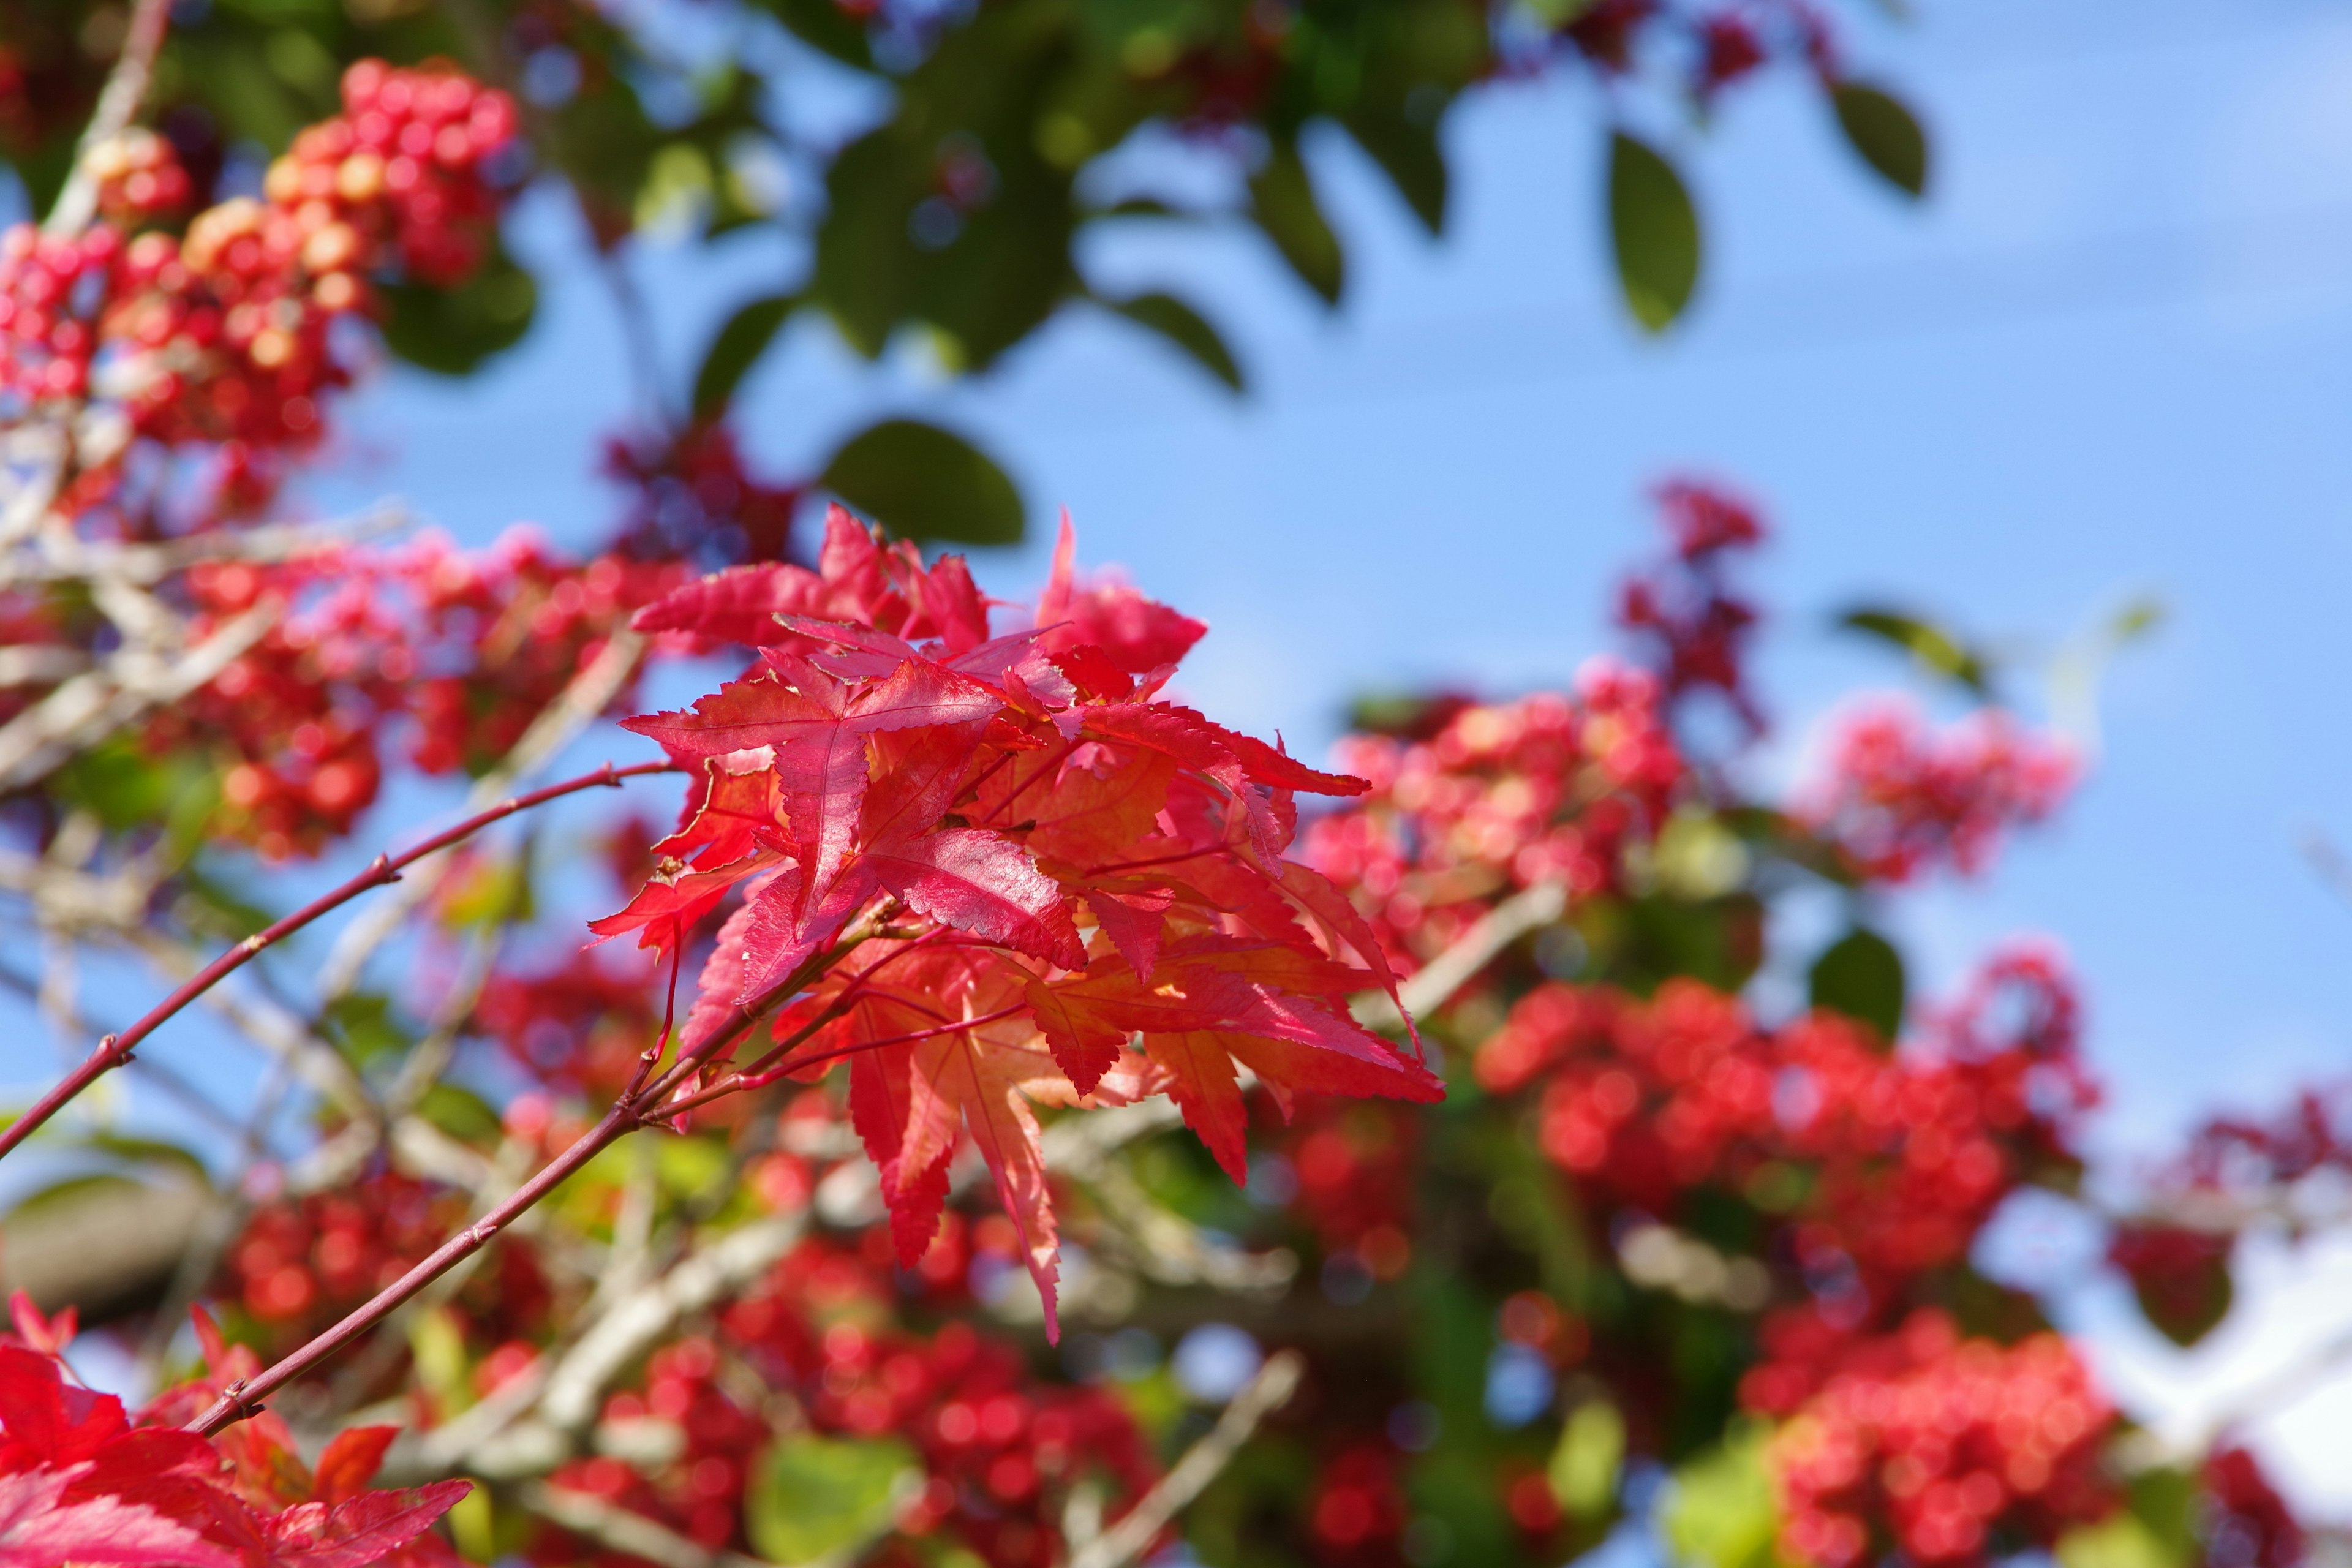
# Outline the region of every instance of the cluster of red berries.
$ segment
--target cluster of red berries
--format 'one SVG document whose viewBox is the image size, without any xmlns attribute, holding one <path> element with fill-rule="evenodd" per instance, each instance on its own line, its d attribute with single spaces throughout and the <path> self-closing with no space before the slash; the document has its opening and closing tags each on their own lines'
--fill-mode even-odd
<svg viewBox="0 0 2352 1568">
<path fill-rule="evenodd" d="M 635 950 L 606 948 L 572 952 L 558 964 L 536 972 L 501 969 L 488 980 L 474 1015 L 475 1026 L 538 1083 L 551 1089 L 607 1097 L 626 1084 L 640 1054 L 658 1032 L 651 967 Z"/>
<path fill-rule="evenodd" d="M 336 1192 L 276 1199 L 257 1206 L 224 1259 L 218 1288 L 221 1298 L 241 1305 L 255 1337 L 279 1353 L 299 1345 L 364 1302 L 437 1247 L 465 1217 L 466 1195 L 386 1170 Z M 526 1238 L 504 1237 L 458 1299 L 472 1337 L 492 1344 L 531 1332 L 552 1302 L 549 1287 Z"/>
<path fill-rule="evenodd" d="M 193 198 L 194 188 L 172 143 L 161 135 L 141 127 L 131 127 L 85 154 L 84 169 L 98 182 L 100 211 L 119 222 L 132 225 L 182 210 Z"/>
<path fill-rule="evenodd" d="M 793 518 L 803 493 L 801 487 L 769 484 L 751 476 L 731 429 L 723 424 L 699 423 L 674 437 L 649 441 L 615 437 L 607 442 L 603 472 L 627 488 L 630 500 L 620 531 L 619 548 L 640 559 L 686 559 L 713 568 L 746 562 L 782 561 L 787 555 Z"/>
<path fill-rule="evenodd" d="M 1062 1558 L 1061 1506 L 1071 1486 L 1090 1475 L 1108 1483 L 1111 1515 L 1149 1488 L 1153 1474 L 1141 1436 L 1121 1405 L 1100 1390 L 1035 1384 L 1014 1351 L 954 1321 L 926 1338 L 885 1326 L 878 1309 L 889 1291 L 871 1265 L 853 1253 L 811 1242 L 777 1268 L 766 1283 L 721 1311 L 719 1334 L 685 1339 L 656 1353 L 642 1388 L 613 1395 L 604 1413 L 612 1430 L 653 1421 L 674 1430 L 675 1460 L 635 1467 L 607 1457 L 575 1463 L 554 1477 L 556 1484 L 591 1492 L 666 1523 L 708 1548 L 743 1547 L 742 1500 L 753 1459 L 783 1426 L 845 1440 L 895 1437 L 916 1451 L 926 1479 L 901 1508 L 878 1560 L 888 1564 L 929 1560 L 939 1548 L 972 1553 L 993 1568 L 1043 1568 Z M 621 1564 L 550 1529 L 531 1547 L 536 1561 Z"/>
<path fill-rule="evenodd" d="M 14 421 L 42 402 L 79 399 L 89 387 L 92 360 L 99 347 L 98 310 L 123 247 L 119 232 L 102 225 L 75 236 L 48 236 L 26 223 L 0 233 L 0 409 Z"/>
<path fill-rule="evenodd" d="M 2035 735 L 2000 710 L 1982 710 L 1937 733 L 1910 705 L 1881 700 L 1846 716 L 1831 741 L 1826 773 L 1801 795 L 1797 815 L 1808 826 L 1835 847 L 1853 874 L 1867 880 L 1899 884 L 1946 862 L 1963 874 L 1975 874 L 1989 862 L 2004 830 L 2045 820 L 2062 804 L 2078 776 L 2074 758 L 2062 744 Z"/>
<path fill-rule="evenodd" d="M 1661 486 L 1656 497 L 1673 552 L 1664 566 L 1630 575 L 1620 587 L 1617 623 L 1635 637 L 1647 666 L 1657 672 L 1670 710 L 1696 691 L 1714 690 L 1727 701 L 1751 738 L 1762 731 L 1765 723 L 1744 679 L 1745 645 L 1759 617 L 1753 606 L 1729 591 L 1724 577 L 1733 559 L 1762 542 L 1766 530 L 1751 504 L 1718 488 L 1680 479 Z"/>
<path fill-rule="evenodd" d="M 1402 1456 L 1389 1444 L 1363 1441 L 1346 1447 L 1321 1464 L 1304 1507 L 1308 1544 L 1318 1561 L 1338 1568 L 1399 1561 L 1397 1547 L 1410 1520 L 1410 1510 L 1403 1483 Z"/>
<path fill-rule="evenodd" d="M 1835 59 L 1834 37 L 1826 16 L 1805 0 L 1740 0 L 1699 13 L 1669 6 L 1657 0 L 1595 0 L 1559 30 L 1580 56 L 1604 75 L 1622 76 L 1637 70 L 1662 43 L 1675 50 L 1692 98 L 1704 108 L 1726 87 L 1753 72 L 1776 55 L 1804 61 L 1817 75 L 1832 75 Z"/>
<path fill-rule="evenodd" d="M 1772 1438 L 1773 1468 L 1783 1508 L 1781 1550 L 1792 1562 L 1842 1568 L 1895 1551 L 1922 1564 L 1976 1564 L 2032 1547 L 2049 1548 L 2066 1527 L 2098 1518 L 2112 1506 L 2112 1491 L 2100 1471 L 2100 1449 L 2116 1417 L 2067 1341 L 2048 1332 L 2006 1346 L 1986 1340 L 1962 1340 L 1948 1315 L 1923 1309 L 1895 1332 L 1835 1344 L 1825 1358 L 1775 1365 L 1799 1368 L 1812 1385 L 1799 1405 L 1774 1399 L 1766 1407 L 1789 1416 Z"/>
<path fill-rule="evenodd" d="M 155 228 L 126 241 L 125 229 L 185 204 L 193 190 L 168 142 L 148 132 L 128 132 L 92 153 L 106 219 L 76 237 L 45 237 L 22 225 L 0 240 L 0 395 L 25 405 L 103 394 L 120 399 L 135 434 L 169 446 L 217 442 L 236 483 L 223 488 L 232 504 L 249 504 L 271 489 L 274 455 L 318 440 L 322 393 L 349 382 L 329 335 L 334 320 L 368 308 L 370 277 L 388 269 L 436 286 L 459 283 L 484 257 L 499 197 L 486 171 L 513 139 L 516 117 L 509 100 L 451 69 L 396 70 L 369 60 L 351 68 L 343 83 L 346 114 L 307 129 L 267 175 L 264 198 L 236 197 L 198 213 L 180 237 Z"/>
<path fill-rule="evenodd" d="M 508 97 L 449 68 L 399 68 L 365 59 L 348 68 L 341 83 L 344 114 L 306 129 L 268 171 L 264 190 L 271 203 L 300 218 L 315 208 L 328 223 L 345 222 L 358 231 L 350 242 L 335 241 L 338 253 L 363 254 L 374 247 L 387 247 L 404 272 L 417 281 L 445 287 L 460 281 L 478 265 L 497 205 L 488 166 L 507 151 L 518 127 L 515 108 Z M 305 251 L 304 261 L 313 274 L 332 271 L 334 258 L 317 265 Z M 308 243 L 332 230 L 322 226 L 311 231 Z"/>
<path fill-rule="evenodd" d="M 1421 1123 L 1411 1112 L 1382 1103 L 1302 1097 L 1294 1104 L 1290 1124 L 1280 1145 L 1295 1176 L 1296 1193 L 1289 1207 L 1313 1228 L 1327 1255 L 1352 1254 L 1372 1278 L 1388 1280 L 1402 1275 L 1411 1260 L 1414 1187 L 1420 1173 Z"/>
<path fill-rule="evenodd" d="M 207 563 L 193 567 L 184 581 L 194 609 L 191 630 L 200 639 L 256 611 L 269 618 L 263 634 L 206 685 L 159 715 L 147 731 L 146 745 L 158 755 L 198 746 L 221 755 L 222 831 L 276 858 L 313 852 L 349 831 L 357 814 L 373 802 L 382 778 L 374 730 L 403 701 L 402 684 L 414 670 L 403 628 L 376 591 L 376 559 L 363 551 L 338 551 L 286 563 Z"/>
<path fill-rule="evenodd" d="M 2090 1092 L 2070 1037 L 2031 1033 L 1993 1045 L 1975 1011 L 1941 1045 L 1889 1055 L 1864 1027 L 1829 1013 L 1811 1013 L 1776 1031 L 1759 1030 L 1739 1000 L 1689 979 L 1673 979 L 1645 1002 L 1609 988 L 1545 984 L 1525 996 L 1475 1058 L 1480 1083 L 1498 1093 L 1542 1083 L 1538 1137 L 1547 1155 L 1599 1195 L 1653 1215 L 1669 1215 L 1694 1188 L 1727 1189 L 1793 1221 L 1792 1243 L 1809 1276 L 1860 1270 L 1863 1284 L 1906 1279 L 1961 1257 L 1992 1208 L 2035 1162 L 2066 1156 L 2068 1135 Z M 2038 954 L 2031 971 L 2056 985 L 2063 979 Z"/>
<path fill-rule="evenodd" d="M 537 530 L 518 526 L 482 552 L 460 552 L 439 535 L 428 535 L 397 556 L 393 565 L 413 603 L 418 625 L 419 658 L 409 702 L 417 729 L 411 759 L 427 773 L 485 771 L 508 752 L 534 719 L 604 647 L 636 609 L 667 593 L 683 575 L 676 563 L 640 563 L 613 553 L 578 564 L 553 553 Z"/>
<path fill-rule="evenodd" d="M 349 548 L 280 563 L 202 563 L 186 575 L 194 634 L 202 638 L 258 608 L 270 617 L 262 636 L 211 681 L 151 722 L 145 743 L 158 756 L 194 747 L 219 760 L 224 816 L 219 830 L 275 859 L 315 853 L 346 833 L 376 795 L 383 773 L 383 729 L 397 718 L 412 726 L 410 758 L 424 773 L 481 772 L 500 758 L 637 607 L 668 588 L 679 569 L 607 555 L 580 564 L 552 554 L 533 530 L 514 529 L 484 552 L 462 552 L 436 533 L 389 552 Z"/>
<path fill-rule="evenodd" d="M 1594 660 L 1581 673 L 1574 694 L 1542 693 L 1510 703 L 1463 706 L 1427 741 L 1354 736 L 1339 748 L 1339 767 L 1370 781 L 1372 790 L 1348 808 L 1316 819 L 1304 836 L 1309 861 L 1359 898 L 1394 960 L 1413 967 L 1442 951 L 1484 913 L 1496 891 L 1556 879 L 1580 896 L 1622 885 L 1625 848 L 1646 839 L 1663 820 L 1685 770 L 1663 719 L 1658 683 L 1647 674 L 1609 660 Z"/>
</svg>

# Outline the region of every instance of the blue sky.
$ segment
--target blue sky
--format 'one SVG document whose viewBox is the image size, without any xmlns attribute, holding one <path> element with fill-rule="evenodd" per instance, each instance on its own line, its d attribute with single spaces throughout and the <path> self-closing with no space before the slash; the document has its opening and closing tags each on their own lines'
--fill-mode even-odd
<svg viewBox="0 0 2352 1568">
<path fill-rule="evenodd" d="M 1993 941 L 2021 930 L 2058 935 L 2086 979 L 2094 1054 L 2113 1085 L 2102 1145 L 2126 1163 L 2220 1103 L 2250 1110 L 2346 1063 L 2352 1027 L 2352 914 L 2300 848 L 2313 830 L 2352 841 L 2352 738 L 2344 690 L 2352 542 L 2352 16 L 2317 0 L 1921 0 L 1913 23 L 1860 31 L 1856 64 L 1903 88 L 1936 137 L 1932 199 L 1912 208 L 1860 172 L 1814 95 L 1790 82 L 1741 92 L 1685 160 L 1706 213 L 1711 254 L 1700 306 L 1668 341 L 1642 341 L 1613 308 L 1598 222 L 1601 127 L 1589 88 L 1561 81 L 1491 91 L 1448 124 L 1458 180 L 1450 237 L 1432 244 L 1351 148 L 1312 149 L 1353 268 L 1346 308 L 1328 317 L 1247 234 L 1120 236 L 1087 257 L 1097 280 L 1176 285 L 1222 321 L 1255 381 L 1240 403 L 1125 327 L 1071 315 L 984 381 L 945 387 L 911 354 L 871 372 L 807 322 L 746 390 L 746 440 L 772 468 L 790 472 L 878 411 L 918 411 L 971 429 L 1010 461 L 1040 518 L 1069 506 L 1087 560 L 1112 563 L 1213 626 L 1183 684 L 1212 713 L 1319 751 L 1351 690 L 1440 681 L 1505 692 L 1561 679 L 1604 640 L 1608 584 L 1649 542 L 1645 489 L 1670 471 L 1720 475 L 1762 500 L 1780 531 L 1755 580 L 1777 616 L 1759 668 L 1782 733 L 1767 768 L 1792 771 L 1823 708 L 1857 685 L 1902 681 L 1890 658 L 1827 631 L 1831 613 L 1861 598 L 1915 604 L 2004 644 L 2046 647 L 2140 593 L 2160 596 L 2171 616 L 2105 682 L 2100 765 L 2061 823 L 2017 843 L 1985 883 L 1937 887 L 1896 912 L 1927 991 L 1946 990 Z M 583 543 L 608 525 L 618 499 L 590 474 L 596 439 L 626 422 L 631 398 L 618 326 L 562 212 L 536 205 L 519 239 L 552 266 L 540 329 L 494 371 L 461 387 L 393 373 L 348 406 L 351 449 L 311 489 L 322 509 L 395 491 L 468 542 L 522 518 Z M 2217 1352 L 2168 1360 L 2095 1289 L 2070 1310 L 2101 1337 L 2117 1384 L 2182 1410 L 2315 1331 L 2352 1275 L 2352 1258 L 2285 1261 Z M 693 343 L 735 303 L 787 278 L 793 258 L 759 239 L 705 254 L 656 248 L 631 261 L 675 343 Z M 2322 1440 L 2352 1420 L 2340 1385 L 2269 1428 L 2304 1490 L 2352 1502 Z M 992 589 L 1022 597 L 1043 574 L 1044 542 L 976 563 Z"/>
</svg>

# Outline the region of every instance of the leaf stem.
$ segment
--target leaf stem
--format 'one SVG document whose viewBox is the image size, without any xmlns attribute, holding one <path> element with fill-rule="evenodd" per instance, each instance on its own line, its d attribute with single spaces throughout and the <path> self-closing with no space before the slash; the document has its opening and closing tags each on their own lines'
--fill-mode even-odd
<svg viewBox="0 0 2352 1568">
<path fill-rule="evenodd" d="M 100 1077 L 131 1060 L 132 1049 L 163 1024 L 257 954 L 364 892 L 397 880 L 401 869 L 504 818 L 567 795 L 593 787 L 616 787 L 626 778 L 676 770 L 665 761 L 615 767 L 609 763 L 594 772 L 507 799 L 395 856 L 381 853 L 366 868 L 337 887 L 221 953 L 125 1029 L 103 1037 L 82 1062 L 0 1133 L 0 1158 L 4 1158 Z"/>
</svg>

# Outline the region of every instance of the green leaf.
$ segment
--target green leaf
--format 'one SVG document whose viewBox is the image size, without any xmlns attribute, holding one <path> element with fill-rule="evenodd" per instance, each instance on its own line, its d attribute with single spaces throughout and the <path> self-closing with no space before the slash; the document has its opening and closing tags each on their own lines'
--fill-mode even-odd
<svg viewBox="0 0 2352 1568">
<path fill-rule="evenodd" d="M 2062 1568 L 2185 1568 L 2201 1556 L 2195 1531 L 2196 1488 L 2192 1479 L 2181 1470 L 2160 1467 L 2143 1470 L 2130 1479 L 2125 1506 L 2098 1524 L 2079 1528 L 2060 1538 L 2055 1554 Z"/>
<path fill-rule="evenodd" d="M 902 1489 L 921 1476 L 917 1455 L 897 1440 L 847 1441 L 803 1434 L 782 1439 L 759 1458 L 746 1500 L 746 1527 L 753 1548 L 763 1556 L 790 1568 L 824 1560 L 845 1561 L 890 1527 Z"/>
<path fill-rule="evenodd" d="M 1344 258 L 1340 243 L 1320 207 L 1307 170 L 1295 142 L 1276 142 L 1265 163 L 1250 181 L 1254 221 L 1274 244 L 1296 274 L 1329 304 L 1337 304 L 1344 284 Z"/>
<path fill-rule="evenodd" d="M 1153 291 L 1122 300 L 1104 300 L 1106 307 L 1163 337 L 1236 393 L 1245 390 L 1243 373 L 1217 330 L 1190 305 L 1171 294 Z"/>
<path fill-rule="evenodd" d="M 1864 606 L 1847 611 L 1837 619 L 1839 626 L 1881 639 L 1908 653 L 1926 671 L 1956 681 L 1981 699 L 1991 696 L 1991 663 L 1986 657 L 1967 646 L 1958 636 L 1921 617 L 1887 608 Z"/>
<path fill-rule="evenodd" d="M 1892 1043 L 1898 1036 L 1903 1019 L 1906 984 L 1903 963 L 1897 951 L 1884 937 L 1859 925 L 1823 952 L 1811 967 L 1809 996 L 1813 1006 L 1836 1012 L 1875 1027 L 1882 1039 Z"/>
<path fill-rule="evenodd" d="M 537 291 L 533 278 L 500 251 L 496 251 L 472 279 L 455 289 L 415 284 L 386 285 L 381 289 L 387 310 L 383 326 L 384 342 L 395 355 L 422 368 L 453 377 L 470 374 L 490 357 L 518 342 L 528 330 L 536 310 Z"/>
<path fill-rule="evenodd" d="M 711 419 L 723 413 L 743 377 L 764 353 L 798 302 L 795 295 L 779 293 L 756 299 L 739 308 L 719 329 L 704 356 L 693 386 L 693 409 L 698 419 Z"/>
<path fill-rule="evenodd" d="M 819 480 L 853 508 L 877 520 L 899 537 L 984 545 L 1015 544 L 1024 535 L 1025 508 L 1013 481 L 995 462 L 962 437 L 926 423 L 895 418 L 873 426 L 847 440 L 826 463 Z"/>
<path fill-rule="evenodd" d="M 1778 1513 L 1767 1451 L 1772 1428 L 1761 1421 L 1743 1419 L 1735 1424 L 1720 1447 L 1705 1452 L 1675 1471 L 1673 1489 L 1659 1519 L 1667 1543 L 1677 1561 L 1696 1568 L 1771 1568 L 1777 1562 Z"/>
<path fill-rule="evenodd" d="M 1700 226 L 1692 199 L 1675 167 L 1650 146 L 1620 130 L 1612 135 L 1608 187 L 1611 232 L 1622 294 L 1630 310 L 1642 326 L 1654 333 L 1670 325 L 1690 302 L 1699 274 L 1701 256 Z"/>
<path fill-rule="evenodd" d="M 876 69 L 866 29 L 832 0 L 760 0 L 760 5 L 802 41 L 841 62 L 866 71 Z"/>
<path fill-rule="evenodd" d="M 1606 1516 L 1615 1506 L 1626 1438 L 1625 1423 L 1616 1408 L 1605 1399 L 1591 1399 L 1577 1406 L 1568 1416 L 1548 1468 L 1549 1488 L 1561 1508 L 1580 1523 L 1591 1523 Z"/>
<path fill-rule="evenodd" d="M 1876 173 L 1906 194 L 1916 198 L 1924 193 L 1928 173 L 1928 145 L 1925 132 L 1912 111 L 1897 99 L 1879 88 L 1852 80 L 1833 83 L 1830 89 L 1838 121 L 1849 143 Z"/>
<path fill-rule="evenodd" d="M 1359 111 L 1343 121 L 1353 138 L 1380 166 L 1430 234 L 1438 236 L 1443 230 L 1449 193 L 1449 174 L 1438 137 L 1436 121 L 1418 121 L 1400 110 L 1392 112 Z"/>
</svg>

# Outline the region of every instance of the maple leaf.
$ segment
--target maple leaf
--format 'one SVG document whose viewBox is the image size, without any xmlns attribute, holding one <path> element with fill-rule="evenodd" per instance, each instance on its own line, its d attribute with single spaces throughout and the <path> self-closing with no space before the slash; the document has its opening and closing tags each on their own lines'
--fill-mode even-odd
<svg viewBox="0 0 2352 1568">
<path fill-rule="evenodd" d="M 268 1521 L 268 1553 L 262 1561 L 271 1568 L 370 1568 L 392 1552 L 415 1540 L 474 1489 L 470 1481 L 453 1479 L 406 1490 L 366 1492 L 341 1502 L 313 1501 L 292 1507 Z"/>
<path fill-rule="evenodd" d="M 1027 1020 L 1012 1019 L 958 1030 L 908 1046 L 909 1095 L 906 1140 L 899 1155 L 901 1173 L 944 1167 L 961 1128 L 968 1131 L 994 1180 L 1001 1204 L 1019 1234 L 1025 1265 L 1043 1300 L 1048 1342 L 1058 1343 L 1058 1231 L 1046 1180 L 1039 1125 L 1029 1100 L 1067 1098 L 1069 1088 Z"/>
<path fill-rule="evenodd" d="M 803 567 L 772 562 L 731 567 L 685 584 L 635 613 L 632 629 L 649 634 L 681 633 L 711 642 L 758 646 L 783 642 L 789 635 L 775 618 L 777 612 L 801 609 L 823 593 L 822 580 Z"/>
<path fill-rule="evenodd" d="M 237 1557 L 184 1525 L 141 1505 L 110 1496 L 67 1502 L 63 1496 L 77 1477 L 79 1466 L 63 1469 L 38 1468 L 0 1477 L 0 1568 L 58 1568 L 61 1563 L 91 1568 L 243 1568 Z"/>
<path fill-rule="evenodd" d="M 330 1441 L 316 1465 L 313 1476 L 316 1500 L 337 1504 L 358 1496 L 381 1467 L 384 1456 L 401 1429 L 395 1425 L 380 1425 L 348 1428 Z"/>
<path fill-rule="evenodd" d="M 1027 852 L 1009 840 L 986 830 L 952 828 L 908 839 L 891 840 L 869 849 L 864 858 L 880 882 L 914 910 L 943 923 L 1068 969 L 1084 968 L 1087 960 L 1058 883 L 1040 872 Z"/>
<path fill-rule="evenodd" d="M 1116 668 L 1133 675 L 1176 664 L 1208 630 L 1205 625 L 1147 597 L 1128 584 L 1107 581 L 1081 589 L 1075 584 L 1075 531 L 1066 510 L 1062 517 L 1050 576 L 1037 605 L 1036 625 L 1048 629 L 1046 646 L 1054 651 L 1092 645 Z"/>
</svg>

